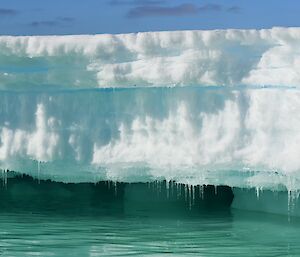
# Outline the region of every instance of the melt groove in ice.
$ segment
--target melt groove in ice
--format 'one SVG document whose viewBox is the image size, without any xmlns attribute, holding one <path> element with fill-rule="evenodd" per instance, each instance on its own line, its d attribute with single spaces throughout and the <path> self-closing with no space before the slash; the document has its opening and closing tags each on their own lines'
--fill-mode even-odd
<svg viewBox="0 0 300 257">
<path fill-rule="evenodd" d="M 297 189 L 300 166 L 299 152 L 300 138 L 300 114 L 300 91 L 296 89 L 268 88 L 256 89 L 239 89 L 227 90 L 220 88 L 212 89 L 192 87 L 170 88 L 134 89 L 102 91 L 94 90 L 66 92 L 28 93 L 2 92 L 0 96 L 0 162 L 2 168 L 19 171 L 46 178 L 51 178 L 64 181 L 96 181 L 100 179 L 119 181 L 150 181 L 158 179 L 165 179 L 190 184 L 224 184 L 232 186 L 249 186 L 275 188 L 283 186 Z"/>
</svg>

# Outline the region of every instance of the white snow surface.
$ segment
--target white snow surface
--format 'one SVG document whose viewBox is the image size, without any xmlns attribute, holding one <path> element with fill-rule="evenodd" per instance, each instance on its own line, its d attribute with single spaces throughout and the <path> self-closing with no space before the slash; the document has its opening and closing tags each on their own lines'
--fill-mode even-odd
<svg viewBox="0 0 300 257">
<path fill-rule="evenodd" d="M 195 31 L 151 32 L 113 35 L 109 34 L 97 35 L 41 36 L 0 36 L 0 88 L 4 89 L 51 88 L 94 88 L 119 87 L 182 86 L 234 86 L 238 85 L 257 86 L 267 85 L 284 86 L 300 86 L 300 28 L 274 28 L 258 30 L 237 30 L 233 29 L 225 30 Z"/>
</svg>

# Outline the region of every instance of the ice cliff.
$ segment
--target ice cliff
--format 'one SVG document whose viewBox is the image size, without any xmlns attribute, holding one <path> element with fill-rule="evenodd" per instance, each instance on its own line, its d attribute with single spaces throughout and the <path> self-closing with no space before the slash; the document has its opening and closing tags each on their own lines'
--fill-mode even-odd
<svg viewBox="0 0 300 257">
<path fill-rule="evenodd" d="M 116 35 L 46 36 L 19 37 L 1 36 L 0 42 L 0 165 L 3 170 L 9 169 L 40 177 L 61 181 L 95 181 L 102 180 L 125 181 L 148 181 L 165 179 L 191 184 L 210 184 L 248 187 L 296 190 L 300 188 L 300 90 L 300 72 L 298 68 L 300 61 L 300 28 L 274 28 L 266 30 L 233 30 L 156 32 Z"/>
</svg>

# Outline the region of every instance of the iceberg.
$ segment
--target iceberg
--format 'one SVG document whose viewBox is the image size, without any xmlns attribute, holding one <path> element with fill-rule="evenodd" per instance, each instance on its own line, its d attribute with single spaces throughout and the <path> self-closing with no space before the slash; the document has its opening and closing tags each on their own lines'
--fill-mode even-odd
<svg viewBox="0 0 300 257">
<path fill-rule="evenodd" d="M 232 187 L 296 191 L 300 189 L 300 114 L 300 75 L 298 65 L 300 58 L 300 28 L 275 28 L 260 30 L 232 30 L 153 32 L 117 35 L 35 36 L 0 36 L 0 164 L 4 178 L 8 169 L 39 178 L 63 182 L 96 182 L 102 180 L 125 182 L 146 182 L 164 180 L 193 185 L 226 185 Z"/>
</svg>

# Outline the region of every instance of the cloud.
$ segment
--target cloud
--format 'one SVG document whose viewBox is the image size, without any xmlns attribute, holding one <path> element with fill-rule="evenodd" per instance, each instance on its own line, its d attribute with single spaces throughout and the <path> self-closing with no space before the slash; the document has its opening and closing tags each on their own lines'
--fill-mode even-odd
<svg viewBox="0 0 300 257">
<path fill-rule="evenodd" d="M 165 16 L 182 16 L 193 15 L 201 13 L 211 12 L 228 11 L 226 12 L 236 13 L 240 12 L 241 8 L 237 6 L 232 6 L 227 9 L 221 5 L 212 3 L 201 5 L 200 6 L 192 3 L 184 3 L 179 5 L 171 6 L 165 5 L 167 2 L 167 0 L 110 0 L 108 3 L 113 6 L 124 5 L 132 6 L 127 13 L 126 18 L 140 18 L 144 17 Z"/>
<path fill-rule="evenodd" d="M 33 27 L 38 27 L 42 26 L 53 27 L 59 25 L 59 22 L 55 21 L 33 21 L 35 22 L 31 22 L 29 25 Z"/>
<path fill-rule="evenodd" d="M 167 2 L 164 0 L 110 0 L 109 3 L 111 5 L 127 5 L 140 6 L 157 5 L 165 4 Z"/>
<path fill-rule="evenodd" d="M 65 25 L 69 23 L 74 21 L 75 19 L 71 17 L 59 17 L 54 20 L 42 21 L 34 21 L 29 24 L 32 27 L 52 27 Z"/>
<path fill-rule="evenodd" d="M 229 7 L 227 10 L 228 12 L 235 13 L 239 13 L 241 10 L 242 9 L 238 6 L 231 6 L 233 7 Z"/>
<path fill-rule="evenodd" d="M 203 12 L 216 11 L 221 11 L 222 7 L 221 5 L 215 4 L 208 4 L 204 5 L 198 8 L 199 12 Z"/>
<path fill-rule="evenodd" d="M 18 11 L 13 9 L 8 9 L 0 8 L 0 17 L 7 17 L 16 16 L 18 13 Z"/>
<path fill-rule="evenodd" d="M 186 15 L 195 14 L 199 11 L 198 10 L 197 6 L 193 4 L 184 4 L 173 7 L 152 6 L 144 6 L 132 8 L 128 13 L 127 16 L 129 18 L 136 18 L 154 16 L 181 16 Z"/>
<path fill-rule="evenodd" d="M 63 22 L 71 22 L 75 21 L 75 18 L 71 17 L 58 17 L 57 20 Z"/>
</svg>

